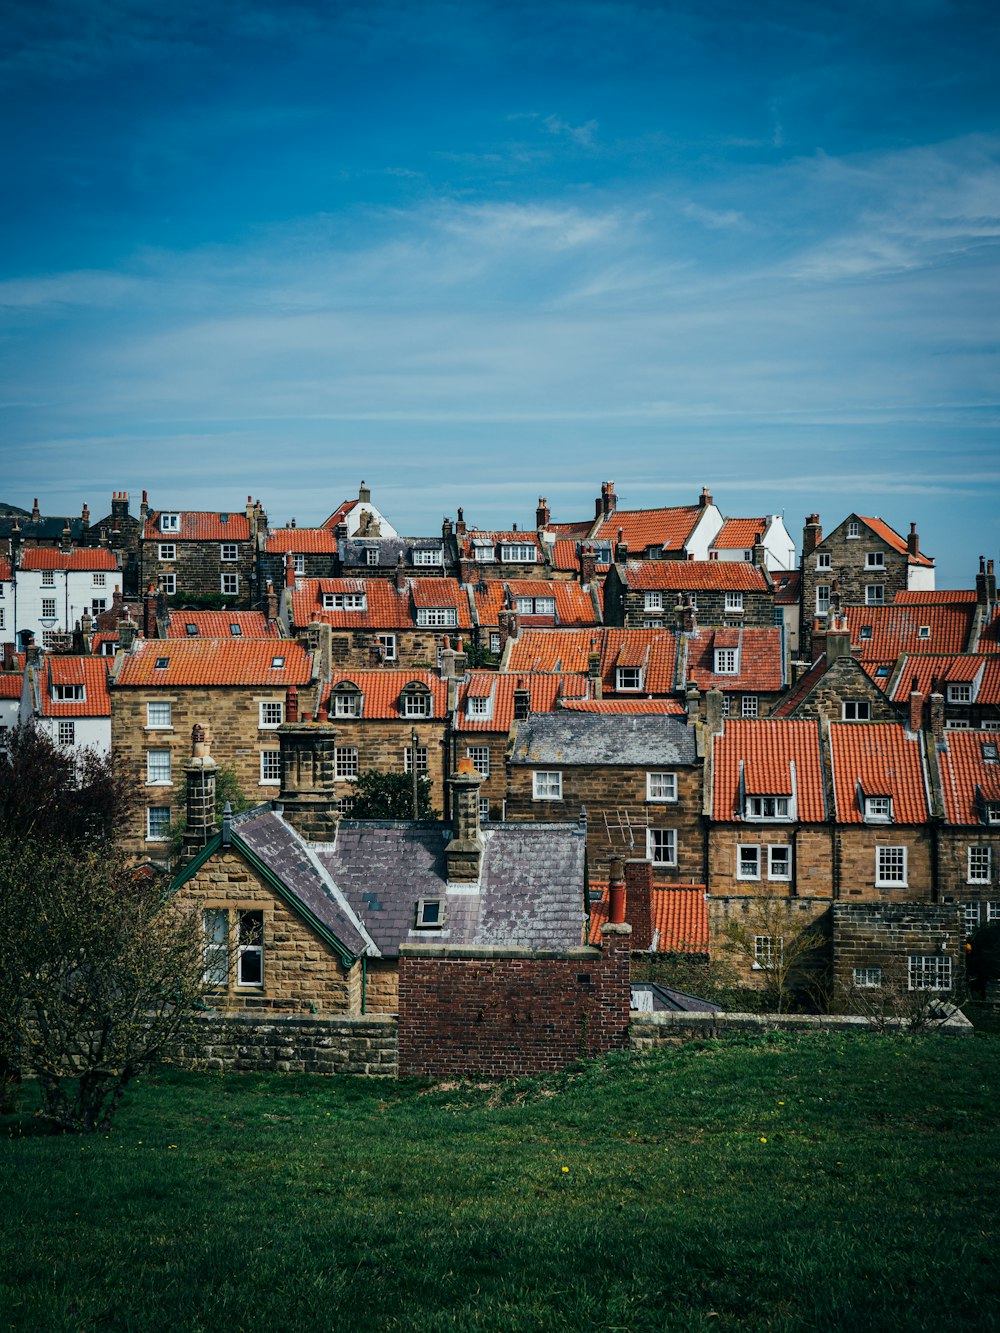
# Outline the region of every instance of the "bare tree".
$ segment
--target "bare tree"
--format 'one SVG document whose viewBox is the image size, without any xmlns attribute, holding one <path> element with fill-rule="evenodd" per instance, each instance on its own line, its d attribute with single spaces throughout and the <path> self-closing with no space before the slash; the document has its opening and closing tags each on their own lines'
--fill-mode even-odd
<svg viewBox="0 0 1000 1333">
<path fill-rule="evenodd" d="M 765 994 L 778 1012 L 784 1012 L 795 995 L 807 990 L 814 990 L 826 941 L 821 928 L 790 899 L 769 896 L 747 900 L 745 910 L 727 921 L 722 931 L 724 947 L 731 957 L 742 960 L 762 977 Z"/>
</svg>

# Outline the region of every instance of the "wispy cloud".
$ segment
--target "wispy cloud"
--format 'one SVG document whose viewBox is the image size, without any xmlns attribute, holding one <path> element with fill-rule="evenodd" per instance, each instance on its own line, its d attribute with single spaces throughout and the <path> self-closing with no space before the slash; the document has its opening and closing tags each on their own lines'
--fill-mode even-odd
<svg viewBox="0 0 1000 1333">
<path fill-rule="evenodd" d="M 583 147 L 589 147 L 593 145 L 599 122 L 593 119 L 589 120 L 582 124 L 574 125 L 553 115 L 543 117 L 541 122 L 546 131 L 557 137 L 567 138 L 577 145 Z"/>
</svg>

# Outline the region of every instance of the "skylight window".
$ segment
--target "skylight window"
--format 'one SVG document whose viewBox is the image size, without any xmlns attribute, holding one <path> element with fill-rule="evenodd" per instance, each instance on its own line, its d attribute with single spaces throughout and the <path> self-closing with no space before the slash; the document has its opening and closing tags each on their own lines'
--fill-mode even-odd
<svg viewBox="0 0 1000 1333">
<path fill-rule="evenodd" d="M 155 660 L 155 669 L 166 669 L 169 665 L 169 658 L 165 657 L 160 657 Z"/>
<path fill-rule="evenodd" d="M 271 669 L 282 669 L 285 665 L 285 656 L 276 656 L 272 658 L 271 665 Z"/>
</svg>

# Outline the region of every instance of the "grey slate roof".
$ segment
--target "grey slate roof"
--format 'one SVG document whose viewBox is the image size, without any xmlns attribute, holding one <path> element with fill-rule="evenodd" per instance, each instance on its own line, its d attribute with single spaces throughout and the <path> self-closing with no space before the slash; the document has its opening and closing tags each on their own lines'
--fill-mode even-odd
<svg viewBox="0 0 1000 1333">
<path fill-rule="evenodd" d="M 514 724 L 510 760 L 511 764 L 606 765 L 636 766 L 693 764 L 697 761 L 695 736 L 684 718 L 670 715 L 590 714 L 571 712 L 558 712 L 549 714 L 534 714 Z"/>
<path fill-rule="evenodd" d="M 374 549 L 378 550 L 378 564 L 374 567 L 395 569 L 401 555 L 404 566 L 417 568 L 423 573 L 433 575 L 434 569 L 442 566 L 413 566 L 413 550 L 435 549 L 443 552 L 443 568 L 456 563 L 458 556 L 454 538 L 430 537 L 381 537 L 377 538 L 355 536 L 338 539 L 338 553 L 343 568 L 368 568 L 367 550 Z"/>
</svg>

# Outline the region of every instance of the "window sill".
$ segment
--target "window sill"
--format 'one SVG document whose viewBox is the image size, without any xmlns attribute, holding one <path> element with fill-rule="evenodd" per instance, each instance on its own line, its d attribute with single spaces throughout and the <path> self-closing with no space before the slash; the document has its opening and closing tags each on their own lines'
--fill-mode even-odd
<svg viewBox="0 0 1000 1333">
<path fill-rule="evenodd" d="M 144 785 L 148 788 L 172 788 L 174 784 L 172 780 L 158 780 L 153 782 L 147 781 Z"/>
</svg>

